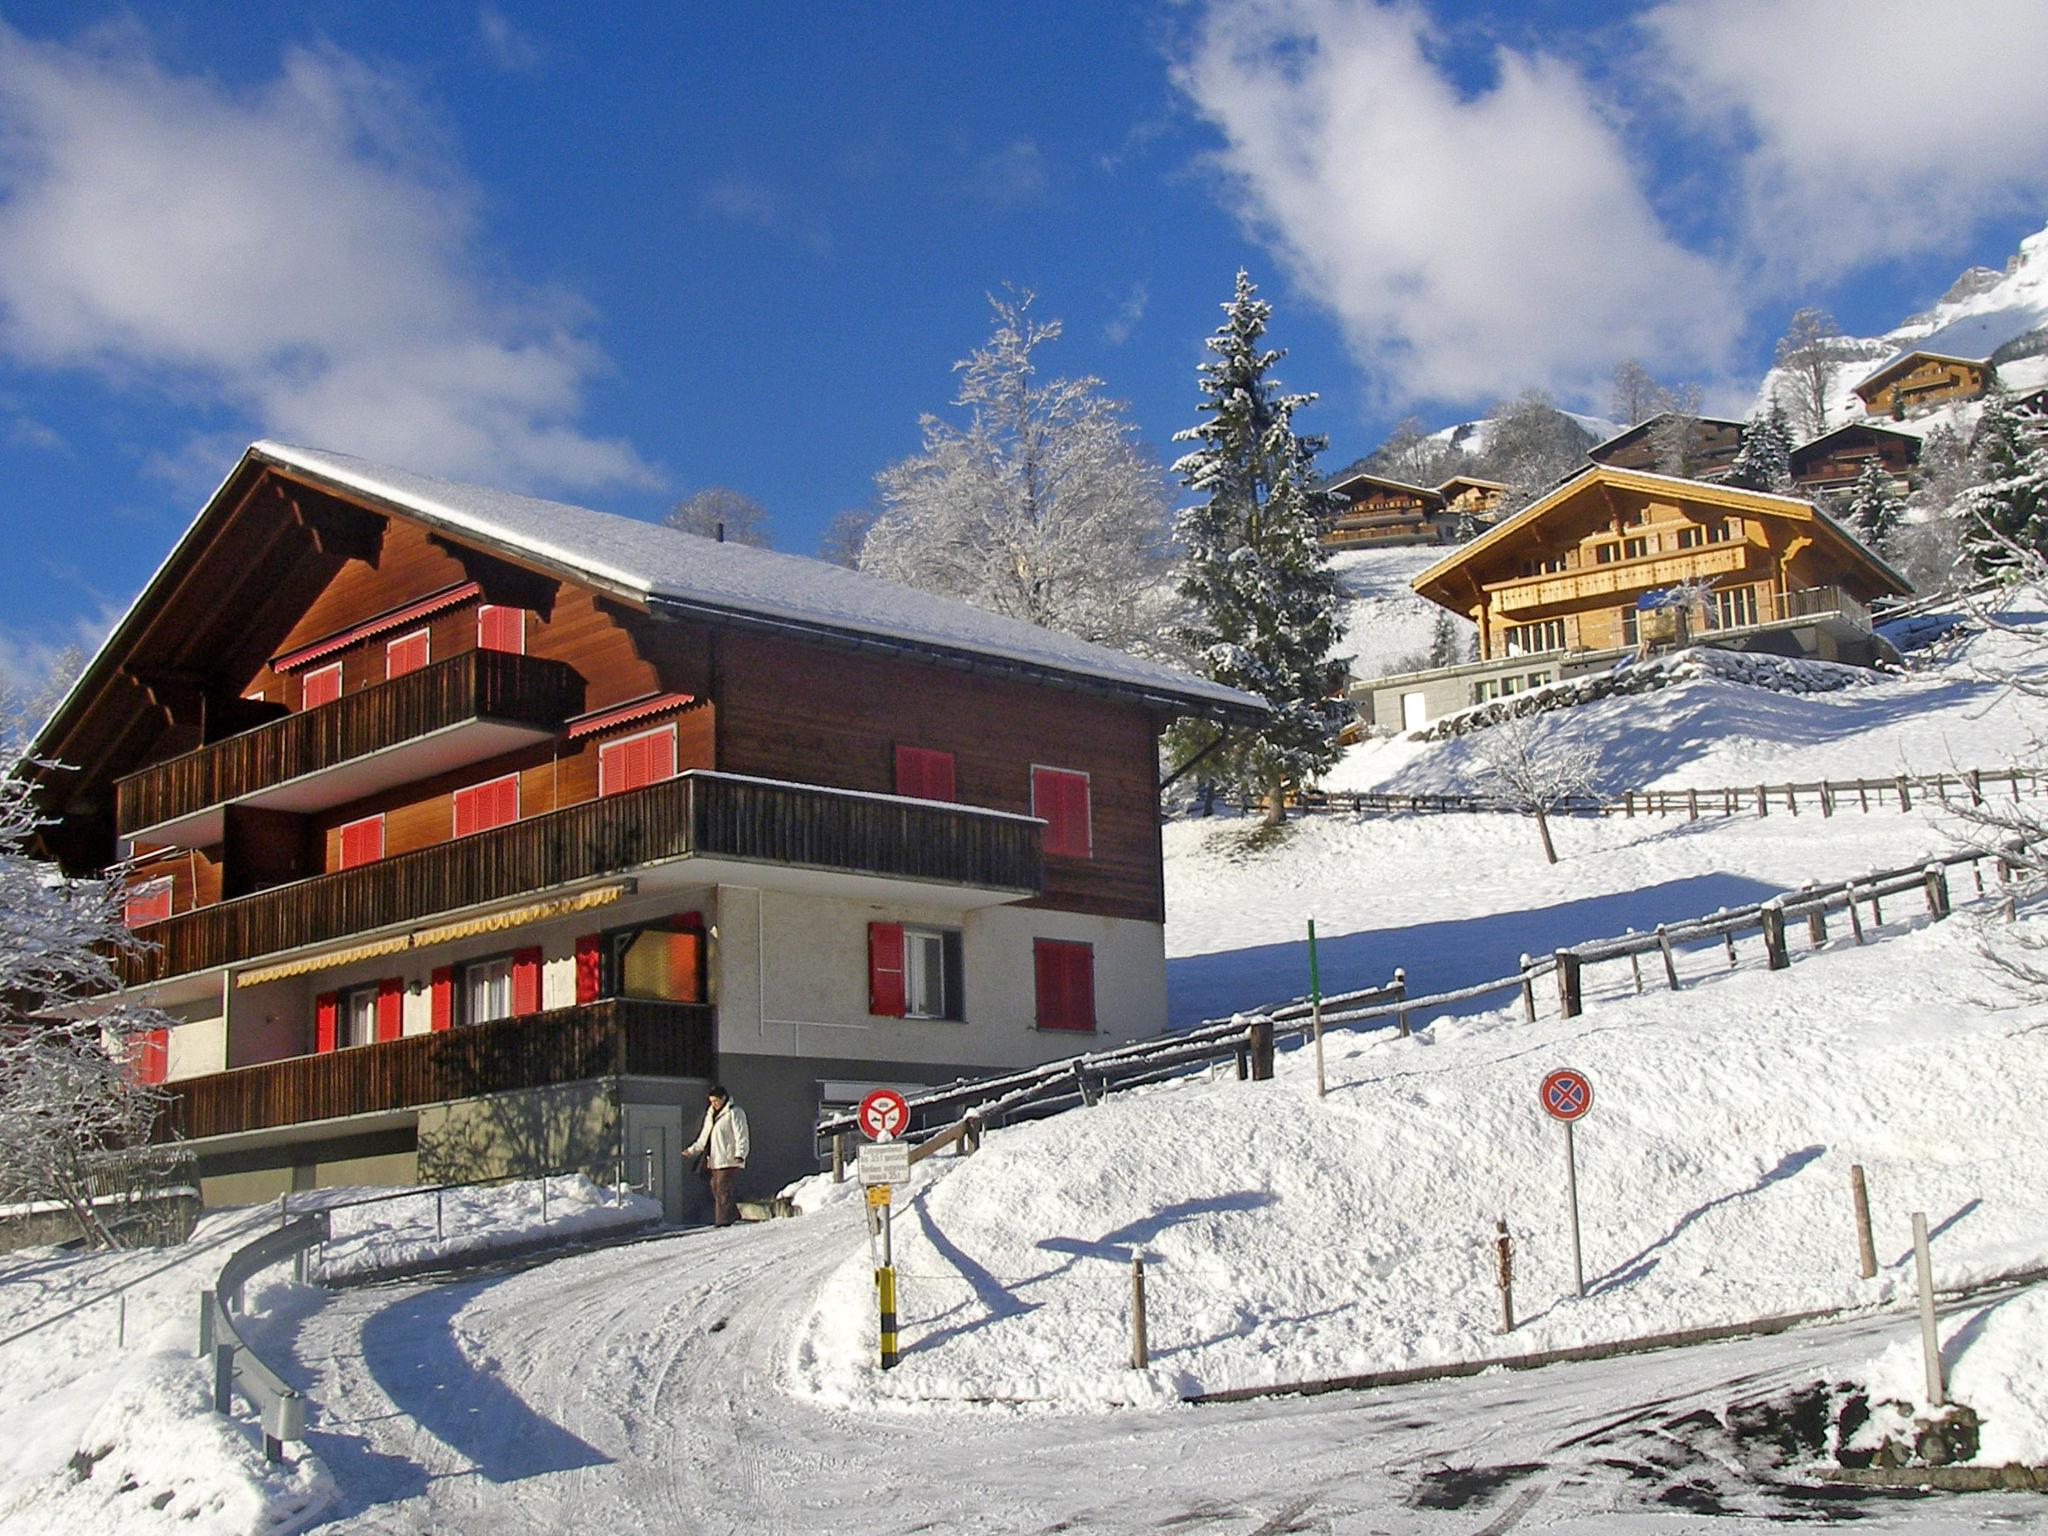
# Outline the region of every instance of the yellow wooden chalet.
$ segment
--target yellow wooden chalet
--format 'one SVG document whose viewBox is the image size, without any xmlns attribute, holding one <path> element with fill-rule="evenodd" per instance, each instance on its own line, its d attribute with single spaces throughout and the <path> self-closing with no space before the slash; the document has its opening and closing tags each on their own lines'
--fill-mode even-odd
<svg viewBox="0 0 2048 1536">
<path fill-rule="evenodd" d="M 1910 591 L 1908 582 L 1817 508 L 1805 500 L 1595 464 L 1498 526 L 1455 550 L 1413 579 L 1413 590 L 1477 624 L 1482 662 L 1514 656 L 1637 647 L 1671 609 L 1639 601 L 1679 587 L 1700 594 L 1677 621 L 1691 635 L 1747 632 L 1761 649 L 1855 661 L 1872 659 L 1868 603 Z"/>
<path fill-rule="evenodd" d="M 1965 358 L 1914 350 L 1895 357 L 1853 387 L 1868 414 L 1900 416 L 1951 400 L 1978 398 L 1986 392 L 1994 373 L 1988 360 Z"/>
</svg>

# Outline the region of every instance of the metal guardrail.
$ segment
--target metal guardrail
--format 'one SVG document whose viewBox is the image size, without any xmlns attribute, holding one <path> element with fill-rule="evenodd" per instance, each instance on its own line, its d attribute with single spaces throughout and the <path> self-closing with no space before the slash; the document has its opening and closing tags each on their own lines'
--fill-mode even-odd
<svg viewBox="0 0 2048 1536">
<path fill-rule="evenodd" d="M 282 1461 L 284 1443 L 304 1440 L 305 1398 L 252 1348 L 235 1327 L 234 1316 L 242 1311 L 244 1286 L 257 1272 L 290 1258 L 295 1262 L 295 1280 L 305 1281 L 305 1253 L 327 1240 L 330 1226 L 326 1210 L 304 1216 L 237 1249 L 224 1264 L 214 1289 L 200 1293 L 198 1355 L 213 1360 L 213 1408 L 224 1416 L 231 1413 L 233 1392 L 237 1384 L 258 1412 L 268 1461 Z"/>
</svg>

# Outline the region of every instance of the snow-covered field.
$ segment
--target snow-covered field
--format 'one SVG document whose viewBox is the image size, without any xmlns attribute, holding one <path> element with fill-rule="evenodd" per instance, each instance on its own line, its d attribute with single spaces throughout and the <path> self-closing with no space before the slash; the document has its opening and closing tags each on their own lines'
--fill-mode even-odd
<svg viewBox="0 0 2048 1536">
<path fill-rule="evenodd" d="M 1426 667 L 1438 616 L 1449 616 L 1443 608 L 1412 592 L 1411 579 L 1446 554 L 1445 546 L 1417 545 L 1333 552 L 1330 563 L 1340 587 L 1338 655 L 1349 657 L 1353 677 L 1366 678 L 1391 674 L 1418 662 Z M 1453 618 L 1462 643 L 1475 633 L 1470 622 Z"/>
</svg>

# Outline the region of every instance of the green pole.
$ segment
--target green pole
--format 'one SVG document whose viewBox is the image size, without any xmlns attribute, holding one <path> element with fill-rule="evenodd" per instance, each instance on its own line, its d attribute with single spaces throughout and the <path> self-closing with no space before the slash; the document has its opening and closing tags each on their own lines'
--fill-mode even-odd
<svg viewBox="0 0 2048 1536">
<path fill-rule="evenodd" d="M 1310 918 L 1307 924 L 1312 1017 L 1317 1093 L 1319 1098 L 1325 1097 L 1326 1089 L 1325 1080 L 1319 971 L 1314 920 Z"/>
</svg>

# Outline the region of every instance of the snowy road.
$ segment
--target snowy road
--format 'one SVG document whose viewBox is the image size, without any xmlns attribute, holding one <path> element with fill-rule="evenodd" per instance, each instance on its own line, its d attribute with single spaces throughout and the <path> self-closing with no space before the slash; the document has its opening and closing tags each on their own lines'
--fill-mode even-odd
<svg viewBox="0 0 2048 1536">
<path fill-rule="evenodd" d="M 877 1415 L 827 1412 L 782 1394 L 787 1320 L 844 1252 L 815 1218 L 720 1234 L 694 1232 L 447 1284 L 406 1284 L 339 1293 L 301 1321 L 298 1366 L 319 1407 L 309 1440 L 343 1490 L 329 1529 L 355 1531 L 931 1532 L 1246 1532 L 1768 1529 L 1788 1519 L 1852 1516 L 1863 1530 L 1957 1530 L 2042 1518 L 2040 1500 L 2016 1495 L 1830 1498 L 1759 1485 L 1741 1471 L 1739 1449 L 1714 1420 L 1726 1406 L 1838 1371 L 1911 1326 L 1899 1316 L 1702 1349 L 1395 1391 L 1105 1416 L 992 1409 Z"/>
</svg>

